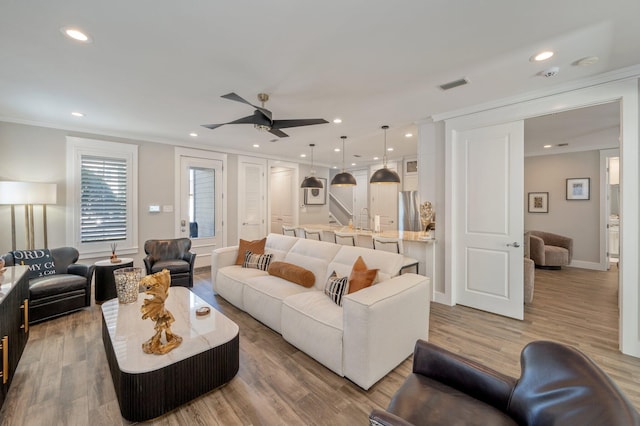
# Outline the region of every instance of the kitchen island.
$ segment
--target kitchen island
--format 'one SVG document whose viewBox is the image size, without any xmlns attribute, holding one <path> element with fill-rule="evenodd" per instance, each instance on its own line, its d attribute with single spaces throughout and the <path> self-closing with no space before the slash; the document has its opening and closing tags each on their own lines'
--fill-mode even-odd
<svg viewBox="0 0 640 426">
<path fill-rule="evenodd" d="M 436 288 L 436 276 L 435 271 L 436 257 L 436 250 L 435 245 L 437 240 L 429 236 L 423 232 L 409 231 L 386 230 L 379 232 L 374 232 L 370 230 L 353 228 L 348 226 L 327 224 L 305 224 L 296 226 L 296 236 L 305 237 L 305 229 L 321 231 L 322 241 L 332 242 L 336 243 L 335 233 L 352 233 L 356 235 L 356 245 L 373 249 L 373 237 L 376 236 L 387 238 L 399 238 L 402 242 L 403 254 L 418 260 L 418 270 L 420 275 L 424 275 L 431 278 L 432 288 Z"/>
</svg>

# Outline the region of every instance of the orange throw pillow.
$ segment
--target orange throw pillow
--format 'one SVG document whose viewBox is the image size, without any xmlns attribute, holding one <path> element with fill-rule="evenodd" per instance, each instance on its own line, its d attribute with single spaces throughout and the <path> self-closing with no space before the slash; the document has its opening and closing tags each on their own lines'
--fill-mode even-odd
<svg viewBox="0 0 640 426">
<path fill-rule="evenodd" d="M 241 239 L 239 241 L 239 246 L 238 253 L 235 265 L 242 265 L 245 259 L 245 252 L 249 251 L 255 254 L 264 254 L 264 250 L 266 242 L 266 237 L 260 240 L 248 241 Z"/>
<path fill-rule="evenodd" d="M 296 265 L 285 262 L 277 261 L 271 263 L 268 269 L 268 274 L 279 277 L 304 287 L 309 288 L 313 286 L 315 282 L 315 277 L 312 271 L 306 269 Z"/>
<path fill-rule="evenodd" d="M 350 294 L 367 287 L 371 286 L 375 279 L 377 275 L 378 269 L 368 269 L 364 261 L 360 255 L 354 264 L 349 279 L 349 288 L 348 293 Z"/>
</svg>

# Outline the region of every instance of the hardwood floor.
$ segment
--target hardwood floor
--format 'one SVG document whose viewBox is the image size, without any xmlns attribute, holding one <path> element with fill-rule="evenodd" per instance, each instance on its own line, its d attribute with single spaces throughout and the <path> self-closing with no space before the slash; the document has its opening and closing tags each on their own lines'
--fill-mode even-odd
<svg viewBox="0 0 640 426">
<path fill-rule="evenodd" d="M 367 415 L 374 406 L 384 408 L 411 368 L 410 357 L 367 392 L 336 375 L 283 340 L 281 336 L 213 294 L 209 274 L 207 270 L 197 274 L 194 290 L 240 326 L 240 372 L 230 383 L 148 423 L 155 425 L 313 425 L 367 425 Z M 449 307 L 432 303 L 429 341 L 479 361 L 495 369 L 514 376 L 519 375 L 519 355 L 523 346 L 530 341 L 543 339 L 560 341 L 577 347 L 595 360 L 617 383 L 639 409 L 640 405 L 640 360 L 618 353 L 617 270 L 598 272 L 567 268 L 560 271 L 537 270 L 533 304 L 525 306 L 525 321 L 512 320 L 461 306 Z M 83 311 L 31 327 L 31 334 L 6 401 L 0 413 L 0 425 L 106 425 L 131 424 L 121 417 L 102 343 L 100 307 L 94 305 Z"/>
</svg>

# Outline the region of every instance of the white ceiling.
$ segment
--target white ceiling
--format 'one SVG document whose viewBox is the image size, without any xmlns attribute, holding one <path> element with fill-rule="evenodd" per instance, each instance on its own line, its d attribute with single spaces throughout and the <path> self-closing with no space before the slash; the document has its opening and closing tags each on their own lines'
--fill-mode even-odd
<svg viewBox="0 0 640 426">
<path fill-rule="evenodd" d="M 308 143 L 316 143 L 315 162 L 328 165 L 340 165 L 341 155 L 332 149 L 341 145 L 340 135 L 348 135 L 346 155 L 362 154 L 358 162 L 371 161 L 372 156 L 382 154 L 383 134 L 379 126 L 389 124 L 388 145 L 394 148 L 391 159 L 416 153 L 416 137 L 405 139 L 405 132 L 417 133 L 414 123 L 432 115 L 501 98 L 531 92 L 640 63 L 640 1 L 634 0 L 439 1 L 323 0 L 254 0 L 179 2 L 171 0 L 4 0 L 0 7 L 0 120 L 41 125 L 136 139 L 215 147 L 299 161 L 301 153 L 309 153 Z M 228 125 L 211 131 L 199 125 L 230 121 L 253 113 L 251 107 L 219 97 L 233 91 L 254 104 L 260 91 L 272 96 L 267 105 L 276 119 L 299 118 L 342 118 L 343 124 L 326 124 L 285 130 L 291 137 L 280 140 L 249 125 Z M 92 44 L 80 44 L 63 37 L 59 28 L 69 25 L 79 26 L 93 37 Z M 529 56 L 543 49 L 553 49 L 558 53 L 545 63 L 530 63 Z M 444 92 L 437 86 L 464 76 L 471 84 Z M 585 68 L 573 64 L 587 55 L 601 58 L 596 64 Z M 561 68 L 558 76 L 546 78 L 537 74 L 553 65 Z M 71 117 L 72 110 L 87 114 L 82 118 Z M 195 130 L 197 138 L 187 136 Z"/>
</svg>

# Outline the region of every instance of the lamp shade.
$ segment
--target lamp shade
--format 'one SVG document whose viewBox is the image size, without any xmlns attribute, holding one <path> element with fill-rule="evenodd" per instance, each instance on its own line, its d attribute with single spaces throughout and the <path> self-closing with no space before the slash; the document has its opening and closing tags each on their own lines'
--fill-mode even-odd
<svg viewBox="0 0 640 426">
<path fill-rule="evenodd" d="M 57 185 L 48 183 L 14 182 L 4 181 L 0 183 L 0 204 L 6 205 L 51 204 L 56 204 L 57 200 Z"/>
<path fill-rule="evenodd" d="M 399 184 L 401 181 L 399 175 L 395 171 L 391 170 L 384 166 L 383 168 L 379 169 L 372 175 L 370 179 L 370 183 L 375 184 Z"/>
<path fill-rule="evenodd" d="M 314 176 L 307 176 L 303 181 L 301 185 L 301 188 L 323 188 L 323 185 L 321 181 Z"/>
<path fill-rule="evenodd" d="M 331 186 L 354 186 L 358 184 L 354 176 L 347 172 L 342 172 L 335 175 L 331 182 Z"/>
</svg>

